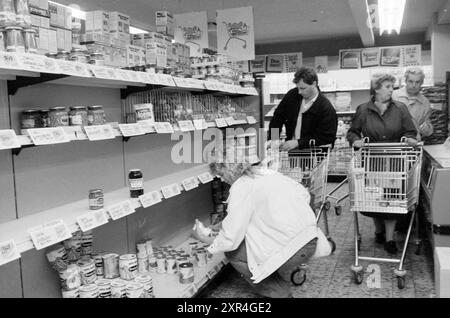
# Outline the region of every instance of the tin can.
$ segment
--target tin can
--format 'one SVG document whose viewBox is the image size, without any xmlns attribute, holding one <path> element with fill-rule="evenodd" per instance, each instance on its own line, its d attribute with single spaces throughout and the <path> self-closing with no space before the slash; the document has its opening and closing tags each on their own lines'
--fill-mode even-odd
<svg viewBox="0 0 450 318">
<path fill-rule="evenodd" d="M 102 209 L 104 206 L 104 200 L 103 191 L 100 189 L 94 189 L 89 191 L 89 206 L 90 210 L 95 210 Z"/>
<path fill-rule="evenodd" d="M 91 53 L 90 55 L 89 64 L 97 65 L 102 66 L 104 65 L 104 55 L 101 53 Z"/>
<path fill-rule="evenodd" d="M 106 123 L 106 116 L 102 106 L 100 105 L 96 105 L 92 106 L 88 106 L 87 118 L 88 124 L 89 125 L 102 125 Z"/>
<path fill-rule="evenodd" d="M 187 257 L 179 256 L 176 259 L 176 263 L 178 271 L 180 271 L 180 265 L 183 264 L 188 263 L 189 261 Z"/>
<path fill-rule="evenodd" d="M 106 279 L 100 279 L 95 282 L 98 288 L 99 294 L 98 298 L 111 298 L 111 281 Z"/>
<path fill-rule="evenodd" d="M 23 35 L 24 39 L 25 49 L 27 53 L 31 53 L 36 54 L 38 51 L 36 37 L 36 30 L 29 28 L 31 29 L 24 29 L 23 31 Z"/>
<path fill-rule="evenodd" d="M 96 273 L 97 277 L 102 277 L 104 276 L 103 263 L 103 257 L 104 253 L 101 253 L 97 254 L 93 254 L 92 257 L 93 257 L 96 268 Z"/>
<path fill-rule="evenodd" d="M 143 174 L 141 170 L 139 169 L 132 169 L 129 171 L 128 178 L 129 183 L 130 197 L 133 198 L 137 198 L 142 195 L 144 194 L 143 181 Z"/>
<path fill-rule="evenodd" d="M 81 281 L 83 285 L 86 285 L 94 283 L 97 279 L 96 270 L 95 264 L 93 259 L 89 259 L 85 258 L 87 259 L 82 259 L 77 262 L 77 264 L 80 268 L 80 271 Z"/>
<path fill-rule="evenodd" d="M 199 267 L 205 267 L 207 264 L 207 253 L 205 249 L 201 248 L 200 248 L 196 250 L 198 251 L 197 252 L 195 256 L 198 268 Z"/>
<path fill-rule="evenodd" d="M 104 277 L 107 279 L 113 279 L 119 277 L 119 255 L 117 254 L 111 253 L 103 256 L 103 267 Z"/>
<path fill-rule="evenodd" d="M 57 54 L 56 59 L 64 60 L 68 61 L 69 59 L 70 53 L 67 51 L 63 50 L 59 50 Z"/>
<path fill-rule="evenodd" d="M 68 262 L 74 262 L 78 261 L 81 257 L 81 232 L 77 232 L 69 239 L 64 241 L 64 246 L 67 252 L 68 258 Z"/>
<path fill-rule="evenodd" d="M 61 290 L 62 296 L 62 298 L 78 298 L 80 297 L 79 288 L 75 288 L 77 289 L 69 290 Z"/>
<path fill-rule="evenodd" d="M 90 285 L 85 285 L 80 287 L 79 290 L 80 298 L 98 298 L 99 294 L 99 290 L 97 285 L 95 284 L 88 284 Z"/>
<path fill-rule="evenodd" d="M 166 260 L 164 255 L 163 254 L 159 254 L 156 256 L 157 266 L 157 272 L 160 273 L 166 273 Z"/>
<path fill-rule="evenodd" d="M 28 109 L 30 110 L 26 110 L 21 113 L 21 129 L 27 129 L 38 128 L 40 125 L 40 115 L 38 110 Z"/>
<path fill-rule="evenodd" d="M 119 268 L 120 278 L 129 281 L 134 279 L 137 275 L 137 258 L 135 254 L 124 254 L 126 255 L 121 255 L 119 258 Z"/>
<path fill-rule="evenodd" d="M 84 106 L 72 106 L 74 107 L 70 107 L 69 116 L 69 125 L 72 126 L 84 126 L 88 124 L 87 113 L 87 108 Z"/>
<path fill-rule="evenodd" d="M 68 113 L 65 107 L 54 107 L 49 109 L 49 127 L 69 126 L 69 119 Z"/>
<path fill-rule="evenodd" d="M 189 242 L 188 248 L 188 252 L 190 256 L 194 256 L 196 253 L 196 251 L 198 244 L 197 242 Z"/>
<path fill-rule="evenodd" d="M 166 272 L 169 274 L 176 274 L 177 272 L 177 270 L 176 257 L 171 255 L 166 258 Z"/>
<path fill-rule="evenodd" d="M 136 243 L 137 255 L 138 258 L 147 258 L 148 256 L 146 245 L 146 241 L 145 240 L 141 240 Z"/>
<path fill-rule="evenodd" d="M 152 254 L 148 256 L 148 266 L 149 272 L 157 272 L 158 266 L 157 259 L 154 254 Z"/>
<path fill-rule="evenodd" d="M 22 32 L 22 28 L 17 26 L 8 26 L 5 28 L 6 32 L 6 51 L 9 52 L 25 53 L 25 47 L 24 38 Z"/>
<path fill-rule="evenodd" d="M 41 128 L 45 128 L 49 127 L 49 110 L 45 109 L 39 111 L 39 117 L 40 121 L 39 126 Z"/>
<path fill-rule="evenodd" d="M 153 239 L 150 238 L 146 239 L 146 247 L 147 255 L 149 256 L 153 254 L 154 253 L 153 251 L 152 240 Z"/>
<path fill-rule="evenodd" d="M 144 297 L 142 298 L 154 298 L 153 288 L 152 277 L 149 275 L 144 275 L 140 274 L 135 278 L 135 282 L 140 283 L 143 285 L 143 293 Z"/>
<path fill-rule="evenodd" d="M 119 280 L 115 280 L 111 282 L 111 298 L 126 298 L 127 294 L 127 284 L 125 281 Z"/>
<path fill-rule="evenodd" d="M 92 231 L 88 231 L 84 233 L 81 239 L 81 255 L 84 256 L 91 256 L 93 251 L 93 238 Z"/>
<path fill-rule="evenodd" d="M 187 263 L 180 264 L 179 274 L 180 280 L 179 280 L 181 284 L 189 284 L 194 282 L 194 272 L 193 265 L 191 262 L 187 262 Z"/>
<path fill-rule="evenodd" d="M 86 52 L 81 49 L 75 48 L 73 48 L 70 54 L 69 59 L 70 61 L 82 63 L 88 63 L 89 59 L 89 57 L 86 53 Z"/>
<path fill-rule="evenodd" d="M 46 256 L 48 260 L 52 267 L 53 268 L 57 271 L 61 271 L 67 269 L 68 263 L 68 256 L 66 251 L 63 245 L 59 244 L 58 245 L 52 248 L 48 249 Z"/>
<path fill-rule="evenodd" d="M 80 268 L 75 264 L 70 264 L 65 270 L 61 271 L 59 271 L 59 277 L 62 289 L 67 291 L 70 290 L 78 289 L 81 285 Z"/>
<path fill-rule="evenodd" d="M 138 272 L 140 273 L 144 273 L 148 272 L 148 256 L 142 258 L 140 257 L 138 257 Z"/>
<path fill-rule="evenodd" d="M 126 289 L 127 291 L 127 298 L 144 298 L 144 286 L 142 283 L 134 282 L 129 282 L 127 285 Z"/>
</svg>

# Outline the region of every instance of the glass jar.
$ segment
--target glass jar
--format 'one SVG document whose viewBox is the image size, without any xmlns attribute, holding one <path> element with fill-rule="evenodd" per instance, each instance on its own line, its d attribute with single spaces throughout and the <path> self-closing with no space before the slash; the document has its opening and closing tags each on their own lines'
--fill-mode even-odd
<svg viewBox="0 0 450 318">
<path fill-rule="evenodd" d="M 38 49 L 37 50 L 36 31 L 33 29 L 24 29 L 23 32 L 23 34 L 25 42 L 25 51 L 28 53 L 37 53 Z"/>
<path fill-rule="evenodd" d="M 21 27 L 14 26 L 10 26 L 5 28 L 6 32 L 6 51 L 9 52 L 25 53 L 25 47 L 24 40 Z"/>
<path fill-rule="evenodd" d="M 69 52 L 64 50 L 60 50 L 60 52 L 59 50 L 56 56 L 56 59 L 65 60 L 69 60 L 69 56 L 70 54 Z"/>
<path fill-rule="evenodd" d="M 102 106 L 100 105 L 96 105 L 94 106 L 90 106 L 88 107 L 87 118 L 88 124 L 89 126 L 94 125 L 102 125 L 106 123 L 106 116 Z"/>
<path fill-rule="evenodd" d="M 65 107 L 53 107 L 55 108 L 50 108 L 49 113 L 49 127 L 69 126 L 67 125 L 69 125 L 68 114 L 68 113 Z"/>
<path fill-rule="evenodd" d="M 91 53 L 90 56 L 89 64 L 97 65 L 102 66 L 104 65 L 104 57 L 102 53 Z"/>
<path fill-rule="evenodd" d="M 57 53 L 48 53 L 46 54 L 45 54 L 48 58 L 57 59 Z"/>
<path fill-rule="evenodd" d="M 69 125 L 72 126 L 84 126 L 88 124 L 88 114 L 87 110 L 85 106 L 73 106 L 75 107 L 70 107 L 69 116 Z"/>
<path fill-rule="evenodd" d="M 29 0 L 15 0 L 16 19 L 16 23 L 20 26 L 25 27 L 29 27 L 31 24 L 31 17 L 29 12 L 28 1 Z"/>
<path fill-rule="evenodd" d="M 162 67 L 156 67 L 155 70 L 156 74 L 164 74 L 164 68 Z"/>
<path fill-rule="evenodd" d="M 43 109 L 45 110 L 40 110 L 40 128 L 45 128 L 49 127 L 49 110 Z"/>
<path fill-rule="evenodd" d="M 39 112 L 38 110 L 29 109 L 31 110 L 26 110 L 22 112 L 21 117 L 21 129 L 26 129 L 39 128 L 40 125 Z"/>
<path fill-rule="evenodd" d="M 6 51 L 6 33 L 5 29 L 1 28 L 3 29 L 0 29 L 0 50 L 1 52 Z"/>
<path fill-rule="evenodd" d="M 89 55 L 85 54 L 87 53 L 81 49 L 74 48 L 70 54 L 69 60 L 72 61 L 82 63 L 88 63 L 89 59 Z"/>
<path fill-rule="evenodd" d="M 95 210 L 102 209 L 104 205 L 104 200 L 103 191 L 100 189 L 89 190 L 89 206 L 90 210 Z"/>
<path fill-rule="evenodd" d="M 143 174 L 141 170 L 139 169 L 131 169 L 128 176 L 129 182 L 130 197 L 133 198 L 137 198 L 142 195 L 144 194 L 143 181 Z"/>
<path fill-rule="evenodd" d="M 14 0 L 1 0 L 0 3 L 0 26 L 6 26 L 15 25 L 16 23 L 16 16 L 14 4 Z"/>
</svg>

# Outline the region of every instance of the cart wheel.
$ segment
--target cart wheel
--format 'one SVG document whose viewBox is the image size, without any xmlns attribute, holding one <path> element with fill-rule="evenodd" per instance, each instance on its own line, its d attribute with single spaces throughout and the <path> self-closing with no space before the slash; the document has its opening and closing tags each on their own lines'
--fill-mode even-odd
<svg viewBox="0 0 450 318">
<path fill-rule="evenodd" d="M 339 216 L 342 214 L 342 206 L 335 206 L 335 213 L 338 217 Z"/>
<path fill-rule="evenodd" d="M 416 248 L 415 253 L 416 255 L 420 255 L 421 253 L 421 245 L 420 243 L 416 243 Z"/>
<path fill-rule="evenodd" d="M 404 289 L 405 287 L 405 277 L 398 276 L 397 279 L 398 288 L 400 289 Z"/>
<path fill-rule="evenodd" d="M 354 272 L 354 279 L 356 284 L 360 285 L 363 281 L 364 275 L 363 271 L 358 271 L 360 272 Z"/>
<path fill-rule="evenodd" d="M 299 286 L 303 285 L 306 280 L 306 270 L 302 268 L 297 268 L 291 275 L 291 281 L 295 286 Z"/>
<path fill-rule="evenodd" d="M 331 253 L 333 254 L 336 249 L 336 243 L 331 239 L 333 238 L 328 238 L 328 240 L 331 245 Z"/>
</svg>

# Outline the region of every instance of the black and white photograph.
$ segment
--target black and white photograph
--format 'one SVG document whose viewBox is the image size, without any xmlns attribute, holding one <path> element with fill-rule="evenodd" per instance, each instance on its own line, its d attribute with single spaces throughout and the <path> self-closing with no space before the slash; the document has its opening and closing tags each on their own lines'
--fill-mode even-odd
<svg viewBox="0 0 450 318">
<path fill-rule="evenodd" d="M 360 49 L 352 50 L 354 49 L 350 49 L 348 50 L 340 50 L 339 52 L 339 56 L 340 68 L 343 69 L 349 69 L 360 68 L 361 66 L 361 51 Z"/>
<path fill-rule="evenodd" d="M 380 52 L 381 58 L 380 65 L 383 66 L 388 66 L 397 67 L 401 66 L 401 56 L 402 48 L 400 47 L 389 47 L 387 48 L 381 48 L 381 54 Z"/>
</svg>

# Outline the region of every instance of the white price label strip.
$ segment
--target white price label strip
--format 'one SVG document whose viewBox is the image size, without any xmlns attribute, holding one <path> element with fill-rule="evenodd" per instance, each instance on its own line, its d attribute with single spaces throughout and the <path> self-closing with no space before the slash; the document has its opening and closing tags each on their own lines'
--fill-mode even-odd
<svg viewBox="0 0 450 318">
<path fill-rule="evenodd" d="M 161 188 L 161 191 L 165 199 L 168 199 L 180 194 L 181 192 L 180 188 L 178 184 L 174 184 Z"/>
<path fill-rule="evenodd" d="M 198 130 L 203 130 L 208 128 L 207 123 L 205 119 L 195 119 L 197 120 L 193 120 L 193 124 L 195 129 Z"/>
<path fill-rule="evenodd" d="M 204 173 L 198 176 L 198 179 L 204 184 L 211 182 L 213 179 L 212 175 L 208 172 L 207 172 L 205 173 Z"/>
<path fill-rule="evenodd" d="M 253 124 L 257 123 L 257 120 L 252 116 L 247 116 L 247 121 L 249 124 Z"/>
<path fill-rule="evenodd" d="M 143 207 L 146 208 L 156 204 L 162 201 L 161 193 L 158 191 L 153 191 L 153 192 L 146 194 L 140 196 L 139 199 Z"/>
<path fill-rule="evenodd" d="M 54 127 L 50 128 L 42 128 L 28 129 L 28 133 L 30 137 L 35 145 L 43 145 L 63 143 L 71 142 L 69 138 L 62 127 Z"/>
<path fill-rule="evenodd" d="M 105 140 L 110 139 L 114 139 L 115 135 L 111 125 L 107 124 L 106 125 L 102 125 L 86 126 L 84 128 L 89 140 L 92 141 Z"/>
<path fill-rule="evenodd" d="M 195 284 L 192 284 L 186 291 L 182 296 L 182 298 L 191 298 L 196 292 L 197 288 L 196 288 Z"/>
<path fill-rule="evenodd" d="M 56 220 L 40 226 L 29 229 L 28 232 L 30 235 L 36 250 L 39 250 L 70 238 L 72 236 L 70 231 L 66 224 L 61 220 Z"/>
<path fill-rule="evenodd" d="M 21 146 L 16 134 L 14 130 L 0 130 L 0 149 L 5 149 L 20 148 Z"/>
<path fill-rule="evenodd" d="M 212 268 L 214 269 L 209 270 L 207 274 L 207 276 L 210 280 L 211 279 L 217 274 L 217 272 L 216 268 Z"/>
<path fill-rule="evenodd" d="M 23 66 L 20 59 L 18 57 L 19 55 L 12 53 L 0 52 L 0 68 L 15 69 L 23 69 Z"/>
<path fill-rule="evenodd" d="M 235 121 L 233 117 L 229 117 L 225 118 L 225 120 L 228 126 L 231 126 L 235 124 Z"/>
<path fill-rule="evenodd" d="M 226 118 L 217 118 L 216 120 L 215 118 L 215 122 L 217 126 L 217 127 L 221 128 L 223 127 L 227 127 L 228 125 L 225 119 Z"/>
<path fill-rule="evenodd" d="M 157 133 L 160 134 L 167 133 L 171 134 L 174 133 L 174 130 L 172 125 L 168 122 L 155 122 L 154 126 Z"/>
<path fill-rule="evenodd" d="M 138 121 L 138 123 L 137 123 L 141 128 L 142 132 L 146 134 L 147 133 L 152 133 L 156 132 L 155 126 L 155 122 L 152 120 L 141 120 L 143 121 Z"/>
<path fill-rule="evenodd" d="M 131 78 L 130 79 L 129 73 L 128 71 L 119 69 L 115 69 L 115 71 L 117 79 L 124 81 L 129 81 L 134 82 L 135 80 Z"/>
<path fill-rule="evenodd" d="M 84 77 L 92 77 L 92 76 L 86 64 L 62 60 L 55 60 L 55 62 L 60 73 L 68 75 Z"/>
<path fill-rule="evenodd" d="M 132 136 L 144 135 L 145 134 L 142 130 L 140 125 L 136 123 L 131 123 L 133 124 L 119 124 L 119 128 L 123 136 L 127 137 Z"/>
<path fill-rule="evenodd" d="M 81 216 L 77 217 L 77 222 L 83 232 L 85 232 L 105 224 L 108 223 L 108 217 L 104 210 L 102 208 L 101 210 L 93 211 L 85 214 Z"/>
<path fill-rule="evenodd" d="M 34 54 L 21 54 L 19 57 L 21 60 L 22 65 L 25 70 L 37 72 L 47 72 L 47 66 L 46 61 L 48 58 L 42 55 Z"/>
<path fill-rule="evenodd" d="M 20 258 L 20 254 L 17 249 L 17 247 L 14 240 L 7 240 L 9 241 L 1 242 L 0 245 L 0 266 L 4 264 L 8 263 L 17 259 Z"/>
<path fill-rule="evenodd" d="M 176 85 L 172 77 L 172 76 L 164 74 L 156 74 L 156 76 L 157 80 L 160 85 L 171 86 L 176 86 Z"/>
<path fill-rule="evenodd" d="M 117 80 L 117 76 L 114 69 L 112 68 L 106 67 L 102 67 L 91 65 L 90 67 L 92 72 L 96 78 L 107 79 L 113 80 Z"/>
<path fill-rule="evenodd" d="M 108 207 L 108 212 L 112 219 L 116 220 L 131 214 L 135 212 L 135 210 L 132 206 L 132 204 L 130 200 Z"/>
<path fill-rule="evenodd" d="M 182 184 L 185 190 L 188 191 L 198 187 L 198 182 L 196 178 L 195 177 L 191 177 L 191 178 L 186 179 L 182 181 Z"/>
<path fill-rule="evenodd" d="M 184 132 L 194 131 L 195 129 L 195 128 L 192 121 L 190 120 L 186 120 L 184 121 L 178 121 L 178 125 L 179 125 L 181 131 Z"/>
<path fill-rule="evenodd" d="M 159 82 L 156 74 L 148 73 L 146 73 L 146 82 L 144 83 L 152 84 L 156 85 L 160 83 Z"/>
</svg>

